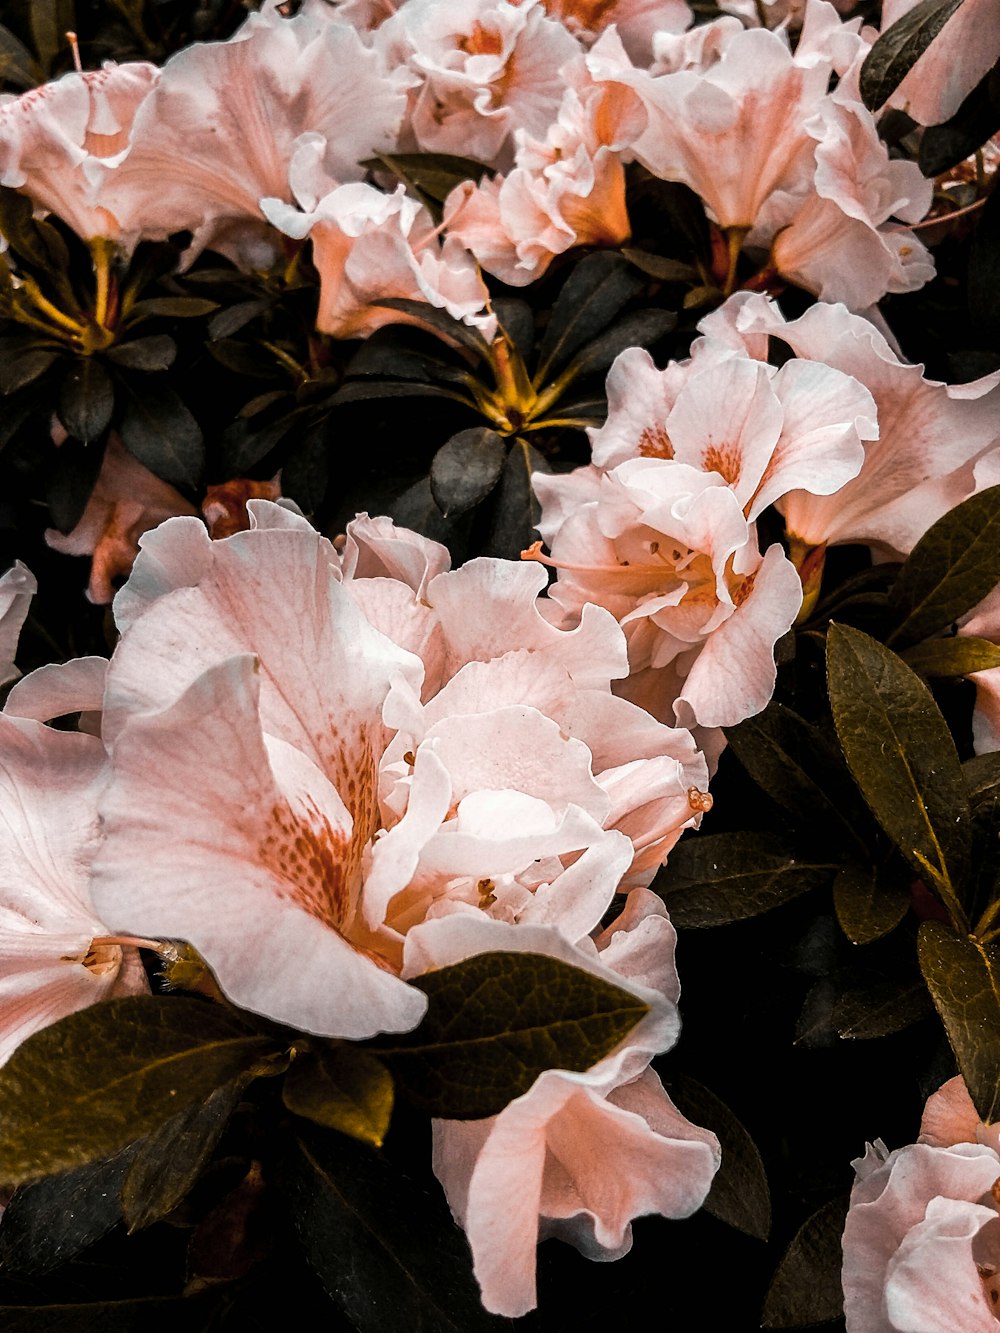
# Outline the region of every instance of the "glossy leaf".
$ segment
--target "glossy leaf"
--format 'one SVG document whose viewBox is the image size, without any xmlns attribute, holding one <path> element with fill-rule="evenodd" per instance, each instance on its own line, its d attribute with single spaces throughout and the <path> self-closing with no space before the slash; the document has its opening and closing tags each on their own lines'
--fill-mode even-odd
<svg viewBox="0 0 1000 1333">
<path fill-rule="evenodd" d="M 384 307 L 410 315 L 420 321 L 421 325 L 429 328 L 448 340 L 465 347 L 482 357 L 488 353 L 488 343 L 478 329 L 455 319 L 443 309 L 418 300 L 384 297 L 372 302 L 374 306 Z"/>
<path fill-rule="evenodd" d="M 16 1184 L 110 1156 L 239 1075 L 253 1068 L 275 1045 L 228 1010 L 194 999 L 131 997 L 104 1002 L 73 1014 L 37 1033 L 21 1045 L 0 1072 L 0 1175 L 7 1184 Z"/>
<path fill-rule="evenodd" d="M 494 497 L 493 518 L 483 554 L 504 559 L 518 559 L 521 552 L 539 538 L 536 526 L 541 514 L 541 507 L 532 487 L 531 478 L 535 472 L 548 473 L 552 470 L 546 458 L 525 439 L 518 437 L 512 441 Z"/>
<path fill-rule="evenodd" d="M 472 427 L 451 437 L 435 454 L 430 471 L 430 485 L 435 501 L 445 517 L 452 517 L 465 512 L 480 503 L 495 488 L 503 469 L 507 451 L 503 438 L 487 427 Z"/>
<path fill-rule="evenodd" d="M 984 943 L 975 937 L 958 935 L 943 923 L 930 920 L 921 926 L 918 940 L 920 965 L 932 998 L 944 1025 L 961 1072 L 980 1118 L 987 1123 L 1000 1119 L 1000 1061 L 996 1058 L 1000 1047 L 1000 942 Z"/>
<path fill-rule="evenodd" d="M 882 882 L 874 867 L 850 863 L 838 872 L 833 888 L 834 905 L 838 920 L 845 934 L 852 943 L 860 945 L 870 943 L 892 931 L 905 917 L 909 904 L 907 896 L 897 886 Z"/>
<path fill-rule="evenodd" d="M 121 396 L 124 400 L 124 408 L 119 427 L 122 440 L 129 452 L 161 479 L 174 485 L 194 489 L 198 484 L 204 467 L 204 442 L 200 426 L 190 411 L 171 387 L 151 380 L 143 384 L 140 391 L 131 385 L 123 385 Z"/>
<path fill-rule="evenodd" d="M 680 1076 L 672 1078 L 669 1085 L 670 1095 L 685 1115 L 698 1124 L 713 1131 L 719 1138 L 722 1149 L 722 1163 L 703 1206 L 708 1212 L 741 1231 L 764 1242 L 770 1235 L 771 1215 L 770 1193 L 764 1165 L 753 1139 L 733 1112 L 713 1093 L 692 1078 Z"/>
<path fill-rule="evenodd" d="M 948 726 L 924 683 L 894 653 L 858 630 L 831 624 L 827 644 L 828 685 L 833 716 L 839 738 L 855 781 L 885 832 L 921 876 L 929 877 L 952 911 L 960 911 L 956 893 L 968 866 L 970 813 L 959 761 Z"/>
<path fill-rule="evenodd" d="M 976 605 L 1000 582 L 1000 485 L 975 494 L 944 515 L 922 537 L 909 556 L 891 590 L 889 606 L 900 619 L 888 642 L 903 645 L 913 644 L 943 630 Z"/>
<path fill-rule="evenodd" d="M 216 1147 L 250 1079 L 245 1073 L 212 1091 L 205 1100 L 196 1102 L 162 1124 L 134 1146 L 121 1188 L 121 1210 L 130 1232 L 142 1229 L 166 1216 L 183 1201 L 194 1185 Z"/>
<path fill-rule="evenodd" d="M 583 348 L 572 360 L 563 373 L 565 379 L 581 377 L 607 369 L 621 352 L 632 347 L 647 347 L 676 327 L 677 315 L 671 311 L 651 308 L 632 312 Z"/>
<path fill-rule="evenodd" d="M 933 178 L 944 173 L 970 157 L 1000 129 L 1000 66 L 995 66 L 965 99 L 955 114 L 945 123 L 925 128 L 921 136 L 918 157 L 919 166 L 925 176 Z"/>
<path fill-rule="evenodd" d="M 874 44 L 861 67 L 859 87 L 863 102 L 871 111 L 880 108 L 960 6 L 964 0 L 923 0 L 889 27 Z"/>
<path fill-rule="evenodd" d="M 257 298 L 224 307 L 216 312 L 208 323 L 208 337 L 213 340 L 227 338 L 246 326 L 257 316 L 270 308 L 271 302 L 267 299 Z"/>
<path fill-rule="evenodd" d="M 341 1044 L 317 1046 L 295 1058 L 285 1079 L 283 1094 L 285 1106 L 295 1114 L 375 1147 L 381 1147 L 391 1119 L 394 1097 L 393 1079 L 385 1066 L 370 1053 L 356 1046 Z"/>
<path fill-rule="evenodd" d="M 691 283 L 697 282 L 699 277 L 697 269 L 690 265 L 674 259 L 639 250 L 626 248 L 621 251 L 623 257 L 645 274 L 666 282 Z"/>
<path fill-rule="evenodd" d="M 841 1284 L 841 1242 L 849 1199 L 846 1195 L 832 1200 L 813 1213 L 798 1230 L 777 1267 L 766 1297 L 762 1314 L 762 1327 L 788 1329 L 831 1321 L 840 1317 L 844 1308 Z"/>
<path fill-rule="evenodd" d="M 598 251 L 581 260 L 567 279 L 554 306 L 541 345 L 534 383 L 539 386 L 565 366 L 576 351 L 595 338 L 642 288 L 643 280 L 621 256 L 605 251 Z"/>
<path fill-rule="evenodd" d="M 958 635 L 947 638 L 927 640 L 905 651 L 902 655 L 904 661 L 917 673 L 927 678 L 953 678 L 1000 666 L 1000 647 L 989 640 L 965 635 Z"/>
<path fill-rule="evenodd" d="M 634 995 L 582 969 L 542 954 L 491 952 L 410 979 L 429 998 L 428 1011 L 415 1032 L 378 1043 L 373 1049 L 389 1064 L 400 1091 L 434 1116 L 456 1119 L 479 1118 L 496 1114 L 515 1098 L 528 1090 L 540 1073 L 551 1068 L 582 1071 L 590 1068 L 619 1043 L 648 1011 L 648 1006 Z"/>
<path fill-rule="evenodd" d="M 921 982 L 903 983 L 892 981 L 880 981 L 864 986 L 853 987 L 840 993 L 835 1000 L 832 1011 L 832 1022 L 841 1039 L 857 1040 L 879 1038 L 902 1030 L 927 1017 L 933 1011 L 926 988 Z"/>
<path fill-rule="evenodd" d="M 9 395 L 38 379 L 55 361 L 57 353 L 54 349 L 29 345 L 13 354 L 4 354 L 0 360 L 0 394 Z"/>
<path fill-rule="evenodd" d="M 123 368 L 147 372 L 166 370 L 173 364 L 177 352 L 176 344 L 170 336 L 163 334 L 137 338 L 108 348 L 107 358 Z"/>
<path fill-rule="evenodd" d="M 837 867 L 835 862 L 813 861 L 800 855 L 782 839 L 768 833 L 738 832 L 706 835 L 684 840 L 672 851 L 669 862 L 653 882 L 653 888 L 664 899 L 676 927 L 701 929 L 755 917 L 829 882 Z"/>
<path fill-rule="evenodd" d="M 97 439 L 109 425 L 114 407 L 115 398 L 114 387 L 106 369 L 94 357 L 81 357 L 71 364 L 61 384 L 58 397 L 58 415 L 68 433 L 85 444 Z"/>
<path fill-rule="evenodd" d="M 403 1311 L 407 1333 L 493 1333 L 514 1327 L 509 1321 L 488 1315 L 482 1307 L 464 1235 L 453 1223 L 439 1188 L 432 1194 L 373 1151 L 344 1136 L 317 1132 L 301 1134 L 291 1145 L 283 1164 L 282 1186 L 302 1246 L 319 1279 L 359 1333 L 398 1333 Z"/>
</svg>

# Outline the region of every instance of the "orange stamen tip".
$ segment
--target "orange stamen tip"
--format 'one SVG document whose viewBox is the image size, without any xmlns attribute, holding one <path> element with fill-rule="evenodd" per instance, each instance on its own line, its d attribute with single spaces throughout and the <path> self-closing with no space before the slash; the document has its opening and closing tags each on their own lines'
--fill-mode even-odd
<svg viewBox="0 0 1000 1333">
<path fill-rule="evenodd" d="M 543 542 L 540 540 L 535 542 L 528 548 L 519 553 L 522 560 L 545 560 L 541 554 Z"/>
<path fill-rule="evenodd" d="M 78 37 L 75 31 L 68 30 L 65 34 L 66 39 L 70 46 L 72 53 L 75 70 L 79 73 L 83 72 L 82 64 L 79 47 Z"/>
</svg>

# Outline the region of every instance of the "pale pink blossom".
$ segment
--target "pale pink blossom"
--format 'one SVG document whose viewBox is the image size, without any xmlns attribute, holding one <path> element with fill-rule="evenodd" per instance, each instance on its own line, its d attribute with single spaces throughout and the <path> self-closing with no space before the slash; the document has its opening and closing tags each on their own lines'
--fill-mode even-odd
<svg viewBox="0 0 1000 1333">
<path fill-rule="evenodd" d="M 70 73 L 18 96 L 0 98 L 0 184 L 22 190 L 38 208 L 54 213 L 86 240 L 98 237 L 119 238 L 117 222 L 94 192 L 102 163 L 114 160 L 124 151 L 135 115 L 160 76 L 155 66 L 140 62 L 118 65 L 108 62 L 101 70 Z"/>
<path fill-rule="evenodd" d="M 661 32 L 679 33 L 688 28 L 693 20 L 693 13 L 685 0 L 541 0 L 549 17 L 560 19 L 582 42 L 589 44 L 613 25 L 635 64 L 648 63 L 652 55 L 654 36 Z"/>
<path fill-rule="evenodd" d="M 158 240 L 182 229 L 194 233 L 193 248 L 212 247 L 247 265 L 265 262 L 274 249 L 259 203 L 268 196 L 290 202 L 296 196 L 299 177 L 323 174 L 327 191 L 339 182 L 359 180 L 365 171 L 358 163 L 393 144 L 405 106 L 405 94 L 350 25 L 318 21 L 306 13 L 288 20 L 273 13 L 250 16 L 229 41 L 195 44 L 177 53 L 164 65 L 158 83 L 135 120 L 126 154 L 101 183 L 101 202 L 116 216 L 123 232 Z"/>
<path fill-rule="evenodd" d="M 88 888 L 91 861 L 99 839 L 97 800 L 107 776 L 105 751 L 96 737 L 50 729 L 39 722 L 5 713 L 0 714 L 0 813 L 0 1063 L 6 1061 L 21 1042 L 40 1029 L 99 1000 L 146 991 L 147 985 L 136 947 L 110 936 L 91 904 Z M 27 676 L 21 684 L 28 688 L 33 677 Z"/>
<path fill-rule="evenodd" d="M 877 406 L 878 439 L 866 439 L 864 465 L 854 479 L 829 496 L 806 488 L 794 489 L 777 502 L 791 536 L 807 546 L 863 542 L 890 558 L 905 556 L 933 523 L 978 488 L 973 465 L 1000 441 L 1000 375 L 995 373 L 965 385 L 949 385 L 925 379 L 921 366 L 904 363 L 873 324 L 839 306 L 815 305 L 796 321 L 785 321 L 775 304 L 758 294 L 739 293 L 701 324 L 705 332 L 744 348 L 765 361 L 769 336 L 778 337 L 800 357 L 835 368 L 868 387 Z"/>
<path fill-rule="evenodd" d="M 91 569 L 86 595 L 91 602 L 101 605 L 112 601 L 117 583 L 128 575 L 137 553 L 139 536 L 171 516 L 196 514 L 196 510 L 176 489 L 157 477 L 127 451 L 116 433 L 112 432 L 109 437 L 97 481 L 82 515 L 74 528 L 67 535 L 50 528 L 45 533 L 46 544 L 64 554 L 91 557 Z"/>
<path fill-rule="evenodd" d="M 20 634 L 29 609 L 32 596 L 37 590 L 37 581 L 24 564 L 18 560 L 0 578 L 0 686 L 17 679 L 20 673 L 14 663 Z"/>
<path fill-rule="evenodd" d="M 262 199 L 262 212 L 281 231 L 297 240 L 310 237 L 321 286 L 316 328 L 341 338 L 365 337 L 387 323 L 420 323 L 419 317 L 374 304 L 381 298 L 401 298 L 425 302 L 479 329 L 490 339 L 496 331 L 496 319 L 485 309 L 489 296 L 473 258 L 455 236 L 441 238 L 426 208 L 407 195 L 402 184 L 390 195 L 366 183 L 344 184 L 315 200 L 304 199 L 305 212 L 274 198 Z"/>
<path fill-rule="evenodd" d="M 673 960 L 675 934 L 660 901 L 641 888 L 630 895 L 624 913 L 595 940 L 583 939 L 574 947 L 556 940 L 541 927 L 513 927 L 455 917 L 418 926 L 407 941 L 407 968 L 419 971 L 495 948 L 546 952 L 590 971 L 644 999 L 651 1011 L 616 1049 L 585 1073 L 550 1069 L 499 1114 L 483 1120 L 434 1122 L 434 1166 L 457 1220 L 466 1230 L 485 1307 L 494 1312 L 516 1318 L 535 1307 L 535 1252 L 538 1242 L 553 1235 L 567 1241 L 591 1259 L 614 1260 L 632 1248 L 631 1219 L 651 1212 L 674 1218 L 686 1217 L 701 1207 L 721 1158 L 716 1136 L 688 1121 L 673 1105 L 649 1064 L 652 1055 L 670 1048 L 677 1039 L 679 986 Z"/>
<path fill-rule="evenodd" d="M 508 166 L 513 132 L 519 128 L 541 138 L 558 112 L 564 89 L 560 68 L 580 51 L 578 43 L 562 24 L 547 17 L 544 8 L 533 0 L 523 3 L 495 0 L 410 0 L 376 32 L 375 48 L 381 52 L 388 68 L 406 67 L 419 81 L 410 93 L 409 111 L 401 147 L 464 155 L 501 168 Z"/>
<path fill-rule="evenodd" d="M 935 125 L 950 119 L 966 97 L 987 73 L 1000 56 L 1000 8 L 995 0 L 965 0 L 945 22 L 944 27 L 916 61 L 889 99 L 889 104 L 905 111 L 922 125 Z M 919 0 L 885 0 L 882 16 L 883 32 L 912 9 Z"/>
<path fill-rule="evenodd" d="M 791 626 L 802 600 L 798 576 L 777 545 L 759 551 L 755 521 L 764 508 L 799 486 L 821 494 L 833 494 L 855 475 L 865 457 L 861 440 L 875 435 L 874 406 L 866 389 L 838 371 L 794 359 L 777 371 L 706 338 L 695 344 L 691 362 L 658 371 L 647 353 L 635 348 L 620 355 L 608 376 L 608 424 L 592 434 L 593 464 L 569 474 L 534 479 L 543 510 L 539 525 L 558 575 L 549 595 L 571 619 L 590 600 L 609 608 L 624 628 L 629 646 L 630 678 L 618 691 L 666 719 L 672 716 L 683 725 L 714 728 L 733 724 L 765 707 L 774 685 L 773 643 Z"/>
<path fill-rule="evenodd" d="M 854 1163 L 857 1176 L 845 1227 L 843 1279 L 847 1333 L 915 1333 L 946 1328 L 955 1333 L 991 1333 L 996 1329 L 1000 1290 L 1000 1165 L 997 1126 L 987 1127 L 980 1123 L 960 1077 L 944 1085 L 926 1104 L 919 1142 L 888 1153 L 883 1143 L 868 1146 L 865 1156 Z"/>
</svg>

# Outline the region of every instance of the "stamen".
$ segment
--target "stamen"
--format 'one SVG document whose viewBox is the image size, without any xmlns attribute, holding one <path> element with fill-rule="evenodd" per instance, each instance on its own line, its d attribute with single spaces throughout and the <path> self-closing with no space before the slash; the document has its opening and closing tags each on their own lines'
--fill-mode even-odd
<svg viewBox="0 0 1000 1333">
<path fill-rule="evenodd" d="M 710 793 L 701 791 L 695 786 L 691 786 L 687 792 L 688 802 L 692 810 L 696 812 L 706 813 L 712 809 L 714 804 L 714 799 Z"/>
<path fill-rule="evenodd" d="M 83 73 L 83 68 L 80 54 L 78 38 L 76 32 L 72 31 L 66 31 L 65 36 L 71 48 L 75 70 L 79 73 Z"/>
</svg>

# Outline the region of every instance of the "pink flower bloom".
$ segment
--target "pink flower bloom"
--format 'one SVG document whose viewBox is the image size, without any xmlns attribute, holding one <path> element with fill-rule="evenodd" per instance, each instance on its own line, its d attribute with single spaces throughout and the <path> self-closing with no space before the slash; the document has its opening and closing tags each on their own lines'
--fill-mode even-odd
<svg viewBox="0 0 1000 1333">
<path fill-rule="evenodd" d="M 1000 1302 L 1000 1162 L 996 1127 L 981 1126 L 960 1078 L 950 1081 L 928 1101 L 919 1142 L 888 1153 L 883 1144 L 869 1145 L 864 1158 L 854 1162 L 857 1175 L 845 1228 L 843 1279 L 847 1333 L 907 1333 L 938 1328 L 961 1333 L 989 1333 L 996 1328 L 996 1310 Z"/>
<path fill-rule="evenodd" d="M 152 64 L 131 63 L 118 66 L 108 62 L 100 71 L 74 72 L 15 97 L 0 98 L 0 184 L 22 190 L 39 207 L 56 214 L 84 239 L 120 236 L 116 220 L 95 197 L 94 188 L 103 162 L 116 159 L 125 149 L 134 117 L 160 76 Z"/>
<path fill-rule="evenodd" d="M 127 577 L 138 551 L 138 540 L 141 535 L 166 519 L 178 515 L 192 515 L 197 512 L 175 488 L 158 478 L 126 450 L 116 434 L 111 433 L 96 484 L 82 516 L 70 533 L 64 534 L 49 528 L 45 534 L 47 545 L 67 555 L 91 555 L 91 572 L 87 590 L 87 599 L 99 605 L 111 602 L 115 594 L 116 582 Z"/>
<path fill-rule="evenodd" d="M 473 258 L 455 236 L 441 240 L 427 209 L 406 194 L 402 184 L 390 195 L 362 182 L 338 186 L 302 212 L 275 198 L 262 200 L 262 212 L 280 230 L 298 240 L 310 236 L 321 283 L 317 328 L 341 338 L 364 337 L 388 323 L 420 323 L 418 318 L 372 303 L 382 298 L 392 297 L 423 301 L 481 330 L 488 339 L 495 333 L 496 319 L 484 309 L 489 297 Z"/>
<path fill-rule="evenodd" d="M 0 686 L 16 680 L 20 673 L 14 662 L 21 630 L 28 612 L 32 595 L 37 591 L 37 583 L 33 575 L 22 562 L 17 561 L 0 578 Z"/>
<path fill-rule="evenodd" d="M 652 54 L 654 36 L 660 32 L 679 33 L 688 28 L 693 20 L 693 13 L 685 0 L 541 0 L 549 17 L 558 18 L 582 41 L 589 44 L 613 25 L 630 56 L 637 64 L 648 63 Z"/>
</svg>

